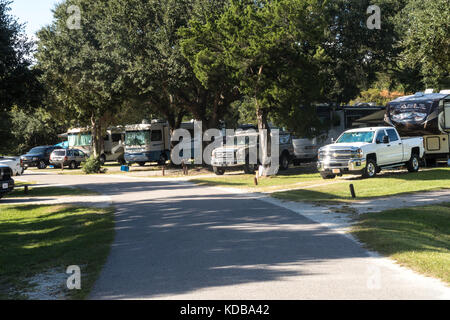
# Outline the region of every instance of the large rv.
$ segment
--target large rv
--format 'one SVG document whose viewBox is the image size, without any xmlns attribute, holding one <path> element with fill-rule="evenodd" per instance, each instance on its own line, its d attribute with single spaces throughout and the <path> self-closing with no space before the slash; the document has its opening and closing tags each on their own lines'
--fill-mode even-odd
<svg viewBox="0 0 450 320">
<path fill-rule="evenodd" d="M 136 163 L 142 166 L 149 162 L 156 162 L 161 165 L 164 164 L 171 159 L 171 140 L 169 124 L 163 120 L 153 120 L 149 124 L 145 119 L 142 124 L 130 125 L 126 126 L 125 141 L 125 161 L 131 165 Z M 194 156 L 194 148 L 201 148 L 202 143 L 201 138 L 194 136 L 195 121 L 181 123 L 180 128 L 189 131 L 191 138 L 189 141 L 180 141 L 179 143 L 186 145 L 187 148 L 191 148 L 191 158 Z"/>
<path fill-rule="evenodd" d="M 104 149 L 100 157 L 101 163 L 116 161 L 122 164 L 124 163 L 124 147 L 125 135 L 123 127 L 111 127 L 106 131 L 106 135 L 104 137 Z M 93 149 L 93 142 L 91 130 L 90 128 L 77 128 L 67 131 L 69 148 L 75 148 L 80 150 L 90 156 Z"/>
<path fill-rule="evenodd" d="M 170 159 L 170 132 L 168 122 L 155 120 L 150 123 L 143 122 L 142 124 L 130 125 L 126 126 L 125 135 L 125 160 L 129 165 L 136 163 L 143 166 L 148 162 L 158 162 L 159 164 L 163 164 Z"/>
<path fill-rule="evenodd" d="M 410 96 L 401 97 L 389 103 L 386 110 L 385 119 L 386 123 L 396 128 L 402 136 L 409 137 L 420 136 L 424 137 L 425 159 L 428 163 L 432 163 L 438 160 L 448 160 L 450 156 L 450 90 L 445 90 L 440 93 L 422 93 L 420 92 Z"/>
</svg>

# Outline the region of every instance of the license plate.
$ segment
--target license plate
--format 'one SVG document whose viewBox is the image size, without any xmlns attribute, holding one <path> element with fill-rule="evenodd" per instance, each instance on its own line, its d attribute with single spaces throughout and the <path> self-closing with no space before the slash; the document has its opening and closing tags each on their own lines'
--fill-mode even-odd
<svg viewBox="0 0 450 320">
<path fill-rule="evenodd" d="M 341 172 L 341 170 L 339 169 L 334 169 L 332 170 L 333 174 L 340 174 Z"/>
<path fill-rule="evenodd" d="M 9 185 L 8 187 L 8 183 L 3 183 L 2 186 L 3 189 L 8 189 Z"/>
</svg>

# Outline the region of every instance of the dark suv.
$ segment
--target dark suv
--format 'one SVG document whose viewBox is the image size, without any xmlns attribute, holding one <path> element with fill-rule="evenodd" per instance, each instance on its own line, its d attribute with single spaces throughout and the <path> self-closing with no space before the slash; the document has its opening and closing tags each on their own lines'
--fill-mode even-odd
<svg viewBox="0 0 450 320">
<path fill-rule="evenodd" d="M 21 157 L 23 164 L 24 168 L 32 167 L 36 167 L 40 169 L 45 169 L 49 164 L 50 155 L 54 150 L 58 149 L 62 149 L 61 147 L 53 146 L 39 146 L 41 147 L 36 147 L 32 149 L 26 154 Z"/>
<path fill-rule="evenodd" d="M 12 178 L 13 171 L 7 166 L 0 165 L 0 199 L 7 194 L 13 191 L 14 187 L 14 181 Z"/>
</svg>

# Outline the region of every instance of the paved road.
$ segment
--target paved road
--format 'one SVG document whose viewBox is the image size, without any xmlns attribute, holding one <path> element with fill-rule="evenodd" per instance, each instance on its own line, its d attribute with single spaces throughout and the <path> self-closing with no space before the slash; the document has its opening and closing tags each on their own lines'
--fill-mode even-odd
<svg viewBox="0 0 450 320">
<path fill-rule="evenodd" d="M 156 180 L 102 176 L 63 176 L 26 174 L 23 180 L 81 186 L 98 191 L 111 198 L 116 208 L 116 238 L 109 258 L 91 295 L 92 299 L 363 299 L 423 299 L 450 298 L 449 289 L 436 280 L 423 277 L 395 265 L 387 259 L 372 256 L 352 240 L 285 208 L 261 201 L 248 194 L 238 195 L 212 188 L 195 186 L 180 181 Z"/>
</svg>

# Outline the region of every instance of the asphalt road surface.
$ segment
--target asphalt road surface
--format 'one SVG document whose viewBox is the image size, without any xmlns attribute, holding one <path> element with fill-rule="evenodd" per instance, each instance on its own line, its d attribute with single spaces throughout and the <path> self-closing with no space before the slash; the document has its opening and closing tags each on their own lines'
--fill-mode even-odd
<svg viewBox="0 0 450 320">
<path fill-rule="evenodd" d="M 82 176 L 33 174 L 29 172 L 19 179 L 41 183 L 80 186 L 97 191 L 111 198 L 116 210 L 116 237 L 108 260 L 91 294 L 90 299 L 230 299 L 234 300 L 249 299 L 449 299 L 449 289 L 439 281 L 421 276 L 400 267 L 386 259 L 373 256 L 354 241 L 287 209 L 256 199 L 249 194 L 236 195 L 208 187 L 198 187 L 182 181 L 157 180 L 108 176 Z"/>
</svg>

